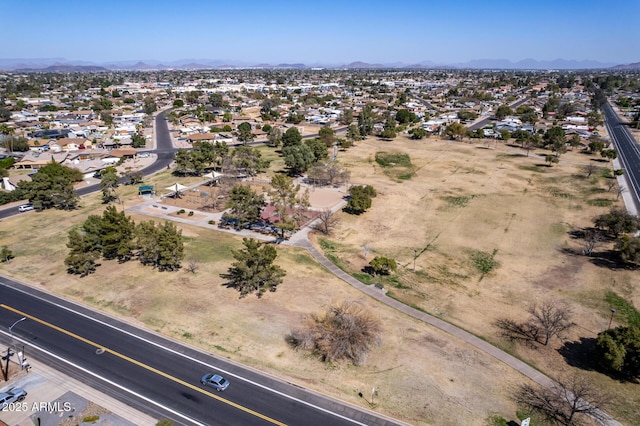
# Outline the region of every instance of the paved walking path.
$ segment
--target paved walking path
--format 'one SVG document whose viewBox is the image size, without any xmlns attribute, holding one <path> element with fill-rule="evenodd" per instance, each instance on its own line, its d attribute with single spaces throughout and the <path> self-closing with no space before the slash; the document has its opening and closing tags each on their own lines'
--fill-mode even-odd
<svg viewBox="0 0 640 426">
<path fill-rule="evenodd" d="M 542 386 L 549 388 L 556 384 L 551 378 L 520 360 L 472 334 L 452 324 L 408 306 L 386 295 L 386 291 L 375 286 L 364 284 L 343 271 L 324 256 L 308 239 L 309 227 L 297 234 L 297 238 L 290 244 L 307 249 L 314 258 L 336 276 L 362 292 L 387 305 L 410 316 L 433 326 L 472 345 L 482 351 L 489 354 L 520 372 Z M 605 414 L 606 419 L 602 424 L 609 426 L 622 426 L 622 424 Z"/>
<path fill-rule="evenodd" d="M 476 336 L 450 323 L 406 305 L 386 295 L 386 291 L 373 285 L 367 285 L 359 281 L 339 268 L 323 255 L 309 240 L 308 235 L 317 221 L 317 219 L 284 241 L 278 241 L 285 245 L 289 245 L 306 249 L 318 262 L 336 276 L 362 292 L 387 305 L 410 316 L 433 326 L 470 344 L 480 350 L 493 356 L 542 386 L 549 388 L 557 383 L 543 373 Z M 241 230 L 221 229 L 214 225 L 208 224 L 208 220 L 213 219 L 218 223 L 222 213 L 210 213 L 198 212 L 199 220 L 191 220 L 186 217 L 167 216 L 180 208 L 158 204 L 156 198 L 127 208 L 127 210 L 156 217 L 218 230 L 240 235 L 268 241 L 274 241 L 274 237 L 243 229 Z M 621 426 L 623 425 L 604 413 L 606 419 L 602 424 L 609 426 Z M 342 209 L 346 204 L 345 200 L 332 208 L 333 212 Z"/>
</svg>

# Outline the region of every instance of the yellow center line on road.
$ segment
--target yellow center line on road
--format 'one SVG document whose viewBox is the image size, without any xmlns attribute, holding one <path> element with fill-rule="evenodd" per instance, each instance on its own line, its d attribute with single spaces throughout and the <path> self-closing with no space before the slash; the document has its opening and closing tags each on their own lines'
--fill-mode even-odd
<svg viewBox="0 0 640 426">
<path fill-rule="evenodd" d="M 0 307 L 18 314 L 31 320 L 39 323 L 88 344 L 145 369 L 175 382 L 193 390 L 201 393 L 250 414 L 260 418 L 268 422 L 281 426 L 287 425 L 255 411 L 214 394 L 159 370 L 127 356 L 98 344 L 90 340 L 62 328 L 4 304 L 0 304 Z"/>
</svg>

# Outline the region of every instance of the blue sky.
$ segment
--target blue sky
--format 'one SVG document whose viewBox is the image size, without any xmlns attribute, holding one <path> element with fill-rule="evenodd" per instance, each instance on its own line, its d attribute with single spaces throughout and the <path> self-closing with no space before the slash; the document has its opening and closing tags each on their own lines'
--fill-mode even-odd
<svg viewBox="0 0 640 426">
<path fill-rule="evenodd" d="M 454 63 L 477 59 L 507 59 L 515 61 L 527 58 L 550 60 L 558 58 L 619 63 L 640 62 L 640 0 L 622 0 L 610 3 L 603 0 L 476 1 L 464 0 L 451 1 L 409 0 L 402 1 L 322 0 L 318 1 L 250 0 L 221 1 L 217 0 L 135 0 L 121 1 L 0 0 L 0 9 L 3 15 L 0 39 L 0 58 L 48 58 L 53 57 L 100 62 L 145 59 L 168 61 L 189 58 L 219 59 L 247 63 L 271 63 L 292 62 L 335 64 L 357 61 L 380 63 L 432 61 L 438 63 Z"/>
</svg>

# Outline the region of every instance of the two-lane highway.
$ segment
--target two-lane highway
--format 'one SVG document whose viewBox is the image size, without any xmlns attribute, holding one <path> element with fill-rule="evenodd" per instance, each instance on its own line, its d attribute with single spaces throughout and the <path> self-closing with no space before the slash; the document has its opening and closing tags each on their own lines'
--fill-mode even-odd
<svg viewBox="0 0 640 426">
<path fill-rule="evenodd" d="M 618 152 L 620 161 L 624 169 L 626 179 L 630 187 L 628 189 L 637 210 L 640 211 L 640 147 L 628 130 L 626 124 L 622 123 L 608 102 L 603 109 L 604 110 L 607 129 L 613 143 Z"/>
<path fill-rule="evenodd" d="M 42 351 L 45 356 L 63 366 L 66 371 L 99 386 L 121 400 L 123 395 L 129 404 L 156 417 L 167 417 L 179 424 L 198 425 L 324 425 L 393 424 L 370 414 L 357 411 L 349 407 L 340 406 L 341 415 L 330 411 L 340 403 L 218 358 L 208 355 L 120 321 L 43 293 L 34 296 L 24 291 L 21 284 L 0 276 L 0 324 L 10 324 L 23 317 L 27 317 L 12 330 L 18 345 L 25 344 L 27 355 Z M 219 372 L 231 381 L 230 387 L 223 393 L 199 384 L 200 377 L 208 371 Z M 356 415 L 361 421 L 349 420 L 349 413 Z"/>
</svg>

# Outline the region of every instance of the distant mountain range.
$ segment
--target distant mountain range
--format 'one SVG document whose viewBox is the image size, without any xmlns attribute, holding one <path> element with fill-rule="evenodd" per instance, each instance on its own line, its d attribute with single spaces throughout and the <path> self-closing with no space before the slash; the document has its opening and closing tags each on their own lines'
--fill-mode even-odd
<svg viewBox="0 0 640 426">
<path fill-rule="evenodd" d="M 87 61 L 81 61 L 67 60 L 63 58 L 23 58 L 21 59 L 0 59 L 0 70 L 23 72 L 93 72 L 119 70 L 141 71 L 152 70 L 185 70 L 246 68 L 291 69 L 325 68 L 334 69 L 486 69 L 523 70 L 566 70 L 589 69 L 606 69 L 610 68 L 619 70 L 640 69 L 640 63 L 620 65 L 589 60 L 578 61 L 574 60 L 557 59 L 549 61 L 541 61 L 533 59 L 525 59 L 515 62 L 503 59 L 478 59 L 460 63 L 440 64 L 430 61 L 424 61 L 413 64 L 407 64 L 399 62 L 389 63 L 368 63 L 359 61 L 343 64 L 325 64 L 315 63 L 311 65 L 300 63 L 282 63 L 278 64 L 254 63 L 225 60 L 197 59 L 187 59 L 163 62 L 152 60 L 117 61 L 98 63 Z"/>
</svg>

